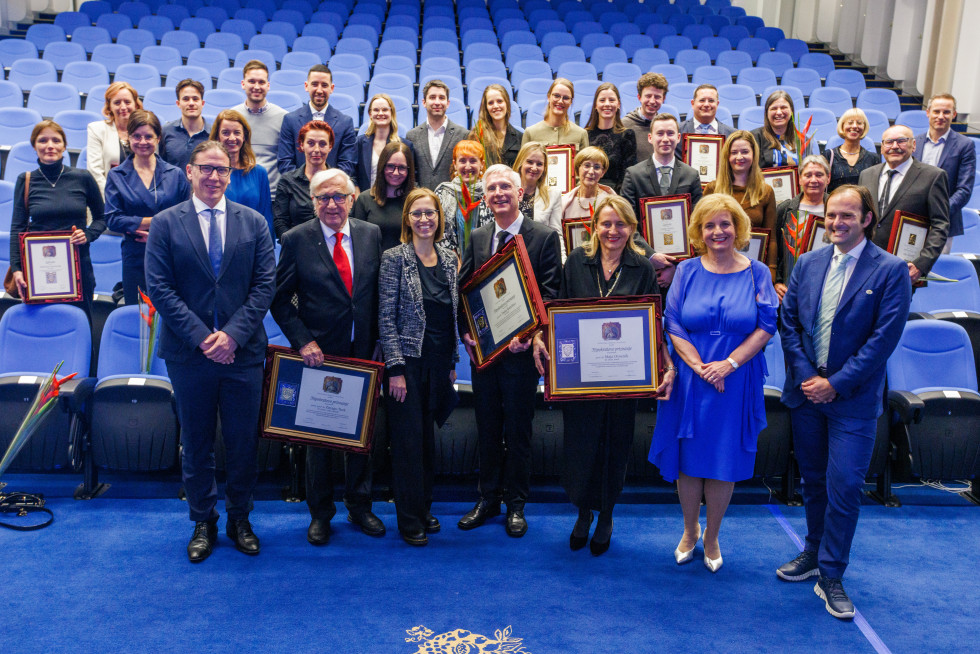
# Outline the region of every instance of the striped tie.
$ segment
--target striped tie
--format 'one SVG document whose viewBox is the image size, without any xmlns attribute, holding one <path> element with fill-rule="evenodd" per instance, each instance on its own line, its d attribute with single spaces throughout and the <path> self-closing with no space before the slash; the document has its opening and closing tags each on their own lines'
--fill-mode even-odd
<svg viewBox="0 0 980 654">
<path fill-rule="evenodd" d="M 851 258 L 850 254 L 835 255 L 835 261 L 823 289 L 818 317 L 818 324 L 814 336 L 814 345 L 818 367 L 826 366 L 828 359 L 831 334 L 834 319 L 843 288 L 847 263 Z"/>
</svg>

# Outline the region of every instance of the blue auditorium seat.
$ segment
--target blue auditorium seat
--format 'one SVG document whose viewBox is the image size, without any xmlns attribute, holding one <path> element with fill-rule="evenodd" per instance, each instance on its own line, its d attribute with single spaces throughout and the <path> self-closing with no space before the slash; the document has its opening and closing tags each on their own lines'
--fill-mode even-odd
<svg viewBox="0 0 980 654">
<path fill-rule="evenodd" d="M 808 96 L 815 90 L 821 87 L 821 81 L 819 72 L 813 69 L 801 67 L 785 71 L 781 79 L 781 86 L 794 86 L 800 89 L 804 96 Z"/>
<path fill-rule="evenodd" d="M 747 28 L 741 25 L 736 25 L 723 26 L 718 32 L 718 36 L 726 38 L 732 43 L 735 44 L 739 43 L 742 39 L 751 37 L 751 34 Z"/>
<path fill-rule="evenodd" d="M 512 86 L 516 89 L 520 89 L 523 82 L 530 79 L 546 79 L 550 82 L 553 78 L 553 72 L 548 63 L 537 61 L 518 61 L 511 70 L 510 81 Z"/>
<path fill-rule="evenodd" d="M 856 106 L 866 111 L 873 109 L 883 112 L 889 120 L 894 120 L 897 122 L 901 113 L 901 104 L 897 93 L 890 89 L 874 88 L 870 88 L 861 92 L 857 97 Z M 880 141 L 880 134 L 875 137 Z M 919 133 L 917 130 L 913 133 Z"/>
<path fill-rule="evenodd" d="M 233 67 L 239 68 L 243 68 L 246 63 L 251 60 L 258 60 L 265 64 L 270 71 L 277 69 L 277 61 L 273 53 L 266 50 L 254 49 L 250 49 L 239 52 L 233 63 Z"/>
<path fill-rule="evenodd" d="M 785 34 L 781 28 L 764 26 L 756 29 L 752 35 L 756 38 L 761 38 L 767 40 L 769 43 L 771 48 L 775 48 L 779 42 L 785 40 Z"/>
<path fill-rule="evenodd" d="M 84 62 L 72 62 L 67 64 L 62 74 L 62 82 L 73 85 L 78 93 L 87 93 L 94 85 L 109 85 L 109 73 L 107 68 L 103 64 L 96 62 L 86 61 Z"/>
<path fill-rule="evenodd" d="M 38 50 L 35 44 L 29 41 L 22 39 L 9 38 L 0 40 L 0 67 L 8 68 L 16 61 L 20 59 L 38 59 Z"/>
<path fill-rule="evenodd" d="M 243 67 L 229 67 L 220 72 L 214 88 L 225 89 L 240 89 L 243 76 Z M 171 80 L 168 77 L 168 82 Z"/>
<path fill-rule="evenodd" d="M 359 101 L 355 98 L 339 91 L 335 91 L 330 98 L 330 104 L 339 111 L 350 117 L 355 125 L 360 123 Z"/>
<path fill-rule="evenodd" d="M 770 86 L 775 86 L 777 82 L 775 74 L 771 69 L 760 67 L 748 67 L 739 71 L 736 78 L 737 84 L 749 86 L 754 90 L 756 94 L 762 96 L 763 102 L 767 96 L 763 95 L 764 89 Z"/>
<path fill-rule="evenodd" d="M 798 62 L 798 68 L 803 69 L 812 69 L 818 72 L 821 79 L 825 78 L 835 67 L 834 60 L 829 54 L 823 53 L 808 53 L 801 56 Z"/>
<path fill-rule="evenodd" d="M 106 30 L 114 41 L 123 29 L 131 29 L 133 26 L 133 20 L 128 16 L 116 13 L 104 14 L 97 19 L 95 25 Z"/>
<path fill-rule="evenodd" d="M 432 57 L 421 63 L 419 69 L 419 84 L 425 85 L 422 81 L 423 77 L 427 81 L 431 79 L 439 79 L 444 81 L 451 80 L 456 80 L 462 83 L 461 71 L 458 60 L 448 58 Z M 505 68 L 501 62 L 490 60 L 487 66 L 493 70 L 488 74 L 496 74 Z M 469 66 L 466 73 L 470 72 Z"/>
<path fill-rule="evenodd" d="M 369 66 L 369 62 L 362 54 L 349 54 L 341 53 L 335 55 L 330 59 L 329 64 L 332 73 L 343 72 L 348 72 L 356 74 L 360 79 L 361 83 L 364 84 L 370 79 Z"/>
<path fill-rule="evenodd" d="M 669 35 L 660 39 L 658 43 L 658 47 L 667 51 L 672 61 L 676 58 L 678 52 L 682 50 L 688 50 L 693 49 L 693 43 L 686 37 L 675 35 Z"/>
<path fill-rule="evenodd" d="M 736 46 L 737 50 L 749 53 L 752 58 L 753 62 L 757 62 L 760 55 L 771 50 L 769 42 L 764 39 L 749 37 L 739 41 Z"/>
<path fill-rule="evenodd" d="M 51 62 L 57 71 L 62 71 L 67 64 L 71 62 L 87 61 L 87 53 L 82 45 L 74 42 L 52 42 L 45 50 L 43 54 L 43 60 Z"/>
<path fill-rule="evenodd" d="M 713 14 L 715 15 L 706 16 L 702 19 L 702 23 L 708 26 L 712 29 L 713 34 L 718 35 L 722 28 L 731 25 L 730 19 L 724 16 Z"/>
<path fill-rule="evenodd" d="M 785 71 L 792 69 L 794 66 L 790 55 L 783 52 L 765 52 L 760 54 L 756 65 L 761 68 L 767 68 L 773 71 L 777 78 L 781 78 Z"/>
<path fill-rule="evenodd" d="M 285 9 L 281 9 L 274 12 L 270 22 L 279 23 L 286 23 L 293 26 L 294 31 L 298 34 L 306 24 L 307 20 L 301 12 L 295 10 Z M 307 9 L 309 11 L 309 6 L 305 5 Z M 312 15 L 312 11 L 310 11 L 310 15 Z"/>
<path fill-rule="evenodd" d="M 654 66 L 669 65 L 669 56 L 666 51 L 656 48 L 643 48 L 636 51 L 631 59 L 631 63 L 638 65 L 642 70 L 651 70 Z"/>
<path fill-rule="evenodd" d="M 296 94 L 301 98 L 308 97 L 308 93 L 305 89 L 305 83 L 308 72 L 305 70 L 281 70 L 274 71 L 269 75 L 270 88 L 282 91 L 290 92 Z"/>
<path fill-rule="evenodd" d="M 208 34 L 215 32 L 216 28 L 213 22 L 205 18 L 200 18 L 192 17 L 182 20 L 179 26 L 180 31 L 193 33 L 197 38 L 199 44 L 203 43 Z"/>
<path fill-rule="evenodd" d="M 384 74 L 399 74 L 407 77 L 414 82 L 415 74 L 415 62 L 407 57 L 392 55 L 385 55 L 377 58 L 372 71 L 373 75 Z M 458 63 L 448 59 L 440 60 L 454 65 L 452 69 L 446 68 L 441 70 L 445 72 L 450 72 L 454 73 L 456 79 L 461 79 L 461 75 Z M 428 65 L 427 71 L 436 69 L 432 64 L 434 58 L 426 61 Z"/>
<path fill-rule="evenodd" d="M 737 122 L 738 129 L 746 130 L 750 131 L 756 128 L 764 126 L 764 108 L 760 106 L 758 107 L 750 108 L 743 110 Z"/>
<path fill-rule="evenodd" d="M 711 64 L 711 56 L 706 52 L 693 49 L 685 49 L 677 52 L 672 63 L 682 66 L 689 76 L 694 74 L 695 70 L 701 67 L 709 67 Z"/>
<path fill-rule="evenodd" d="M 187 8 L 180 4 L 163 4 L 157 10 L 157 16 L 168 18 L 172 22 L 174 26 L 178 26 L 183 20 L 190 17 L 190 14 Z"/>
<path fill-rule="evenodd" d="M 71 34 L 77 27 L 93 25 L 94 21 L 88 14 L 78 11 L 63 11 L 56 15 L 54 21 L 54 25 L 62 28 L 66 34 Z"/>
<path fill-rule="evenodd" d="M 161 38 L 160 45 L 176 48 L 182 57 L 186 57 L 194 49 L 201 47 L 201 40 L 193 32 L 177 30 L 165 33 Z"/>
<path fill-rule="evenodd" d="M 204 49 L 215 50 L 219 50 L 224 53 L 226 61 L 232 60 L 240 51 L 244 49 L 244 42 L 240 36 L 234 33 L 228 32 L 217 32 L 209 35 L 205 40 L 204 45 Z M 196 51 L 192 50 L 192 53 Z"/>
<path fill-rule="evenodd" d="M 333 81 L 335 88 L 335 93 L 342 93 L 351 97 L 358 103 L 363 103 L 366 99 L 366 89 L 363 77 L 354 73 L 346 71 L 332 71 Z"/>
<path fill-rule="evenodd" d="M 824 142 L 836 134 L 837 118 L 833 111 L 820 107 L 809 107 L 805 109 L 796 108 L 800 123 L 798 127 L 802 128 L 812 116 L 812 121 L 811 130 L 816 136 L 814 139 L 814 145 L 820 142 Z"/>
<path fill-rule="evenodd" d="M 914 134 L 918 134 L 924 132 L 928 129 L 929 125 L 928 115 L 926 111 L 922 110 L 908 110 L 901 111 L 895 119 L 895 124 L 905 125 L 911 128 Z M 861 103 L 856 106 L 861 107 Z"/>
<path fill-rule="evenodd" d="M 463 51 L 463 66 L 468 67 L 473 63 L 482 60 L 493 60 L 503 62 L 503 58 L 501 50 L 490 45 L 491 44 L 477 43 Z M 441 49 L 441 52 L 434 49 L 430 49 L 429 56 L 441 56 L 450 58 L 459 57 L 459 51 L 452 48 Z M 422 49 L 423 59 L 426 55 L 426 45 Z M 444 44 L 434 43 L 430 46 L 441 46 L 450 44 Z"/>
<path fill-rule="evenodd" d="M 133 51 L 135 55 L 139 56 L 145 48 L 157 45 L 155 35 L 147 30 L 139 29 L 126 29 L 121 31 L 116 40 L 117 44 L 127 46 Z"/>
<path fill-rule="evenodd" d="M 525 44 L 515 44 L 505 51 L 505 62 L 510 70 L 519 61 L 533 60 L 544 61 L 543 53 L 537 45 Z"/>
<path fill-rule="evenodd" d="M 575 39 L 571 34 L 564 31 L 558 32 L 549 32 L 542 35 L 540 42 L 540 46 L 545 54 L 550 58 L 552 50 L 559 46 L 565 46 L 578 47 Z"/>
<path fill-rule="evenodd" d="M 27 138 L 16 142 L 12 141 L 3 169 L 3 180 L 14 182 L 21 173 L 37 169 L 37 153 Z M 63 158 L 65 165 L 70 165 L 70 157 L 66 149 Z M 0 133 L 9 134 L 8 130 L 0 123 Z M 28 110 L 40 114 L 36 110 Z"/>
<path fill-rule="evenodd" d="M 684 107 L 687 112 L 693 98 L 698 83 L 681 83 L 677 84 L 671 84 L 669 88 L 669 96 L 670 102 L 676 106 Z"/>
<path fill-rule="evenodd" d="M 396 56 L 403 56 L 417 63 L 419 62 L 418 46 L 417 42 L 408 41 L 401 38 L 383 38 L 379 46 L 377 56 L 379 57 L 391 55 Z M 458 53 L 453 58 L 457 63 L 458 68 L 459 57 Z"/>
<path fill-rule="evenodd" d="M 122 264 L 121 247 L 122 237 L 110 234 L 104 234 L 90 244 L 90 255 L 95 275 L 95 293 L 102 295 L 112 295 L 115 285 L 122 281 Z"/>
<path fill-rule="evenodd" d="M 229 66 L 230 60 L 228 55 L 224 50 L 213 48 L 199 48 L 191 51 L 187 58 L 187 65 L 194 66 L 198 66 L 208 71 L 210 77 L 216 78 L 220 72 Z"/>
<path fill-rule="evenodd" d="M 57 82 L 57 72 L 54 65 L 50 61 L 40 60 L 20 59 L 12 63 L 8 76 L 9 81 L 17 84 L 23 91 L 28 92 L 37 84 Z"/>
<path fill-rule="evenodd" d="M 151 111 L 156 114 L 161 123 L 169 122 L 181 118 L 181 113 L 175 102 L 176 97 L 173 87 L 162 87 L 155 89 L 150 89 L 145 95 L 143 99 L 144 110 Z"/>
<path fill-rule="evenodd" d="M 598 79 L 598 73 L 595 67 L 591 63 L 585 62 L 567 62 L 560 65 L 555 73 L 555 77 L 560 77 L 568 79 L 574 83 L 579 80 L 593 80 Z"/>
<path fill-rule="evenodd" d="M 272 53 L 277 63 L 281 61 L 283 57 L 288 51 L 286 40 L 281 36 L 277 34 L 268 34 L 262 33 L 254 36 L 249 40 L 248 48 L 262 50 Z M 357 47 L 373 53 L 374 46 L 365 41 L 366 47 L 359 44 L 347 43 L 351 47 Z M 341 44 L 345 41 L 342 39 L 338 42 L 337 51 L 340 52 Z M 353 39 L 351 40 L 362 41 L 359 39 Z"/>
<path fill-rule="evenodd" d="M 549 89 L 553 81 L 550 77 L 545 78 L 527 78 L 519 83 L 516 98 L 518 104 L 522 106 L 529 106 L 534 102 L 542 98 L 546 98 Z M 471 100 L 471 105 L 475 104 Z"/>
<path fill-rule="evenodd" d="M 866 82 L 863 74 L 853 69 L 835 69 L 827 74 L 825 82 L 825 87 L 839 87 L 848 91 L 852 99 L 857 98 L 859 94 L 867 88 Z"/>
<path fill-rule="evenodd" d="M 717 87 L 724 85 L 732 85 L 732 77 L 729 70 L 726 67 L 705 65 L 698 67 L 693 71 L 692 82 L 696 86 L 702 84 L 711 84 Z"/>
<path fill-rule="evenodd" d="M 751 86 L 740 84 L 726 84 L 718 87 L 719 104 L 725 106 L 733 116 L 738 116 L 747 109 L 758 106 L 755 92 Z"/>
<path fill-rule="evenodd" d="M 707 52 L 711 60 L 716 62 L 719 55 L 733 50 L 732 45 L 726 38 L 722 37 L 709 36 L 701 39 L 698 43 L 697 50 Z"/>
<path fill-rule="evenodd" d="M 87 0 L 80 4 L 79 11 L 86 14 L 92 24 L 99 16 L 105 13 L 111 13 L 113 10 L 112 4 L 104 0 Z"/>
<path fill-rule="evenodd" d="M 491 59 L 477 59 L 466 65 L 465 73 L 466 81 L 469 82 L 481 77 L 490 77 L 507 78 L 507 72 L 506 67 L 502 61 Z"/>
<path fill-rule="evenodd" d="M 610 28 L 608 33 L 610 37 L 614 39 L 615 43 L 621 47 L 623 46 L 623 41 L 629 37 L 642 37 L 646 42 L 641 45 L 634 46 L 633 49 L 637 47 L 652 47 L 652 39 L 642 33 L 642 30 L 637 26 L 630 23 L 617 23 Z"/>
<path fill-rule="evenodd" d="M 224 110 L 232 108 L 246 101 L 244 91 L 231 89 L 210 89 L 205 91 L 204 96 L 205 105 L 202 114 L 207 120 L 212 121 L 217 114 Z"/>
<path fill-rule="evenodd" d="M 595 49 L 589 61 L 596 69 L 597 71 L 601 71 L 611 64 L 624 64 L 628 63 L 626 54 L 623 50 L 613 47 L 603 47 Z"/>
<path fill-rule="evenodd" d="M 775 44 L 775 52 L 788 54 L 791 58 L 794 64 L 799 62 L 800 58 L 804 55 L 809 53 L 809 47 L 806 42 L 799 39 L 789 38 L 783 38 Z"/>
<path fill-rule="evenodd" d="M 154 66 L 161 75 L 165 75 L 172 68 L 181 65 L 182 61 L 180 52 L 174 48 L 167 46 L 153 46 L 144 50 L 140 58 L 140 63 Z"/>
<path fill-rule="evenodd" d="M 954 254 L 968 254 L 975 257 L 980 256 L 980 218 L 976 209 L 967 207 L 963 210 L 963 223 L 964 233 L 953 238 L 951 250 Z M 974 190 L 973 196 L 978 196 L 977 190 Z"/>
<path fill-rule="evenodd" d="M 626 52 L 628 59 L 633 59 L 637 51 L 647 48 L 654 48 L 655 44 L 649 36 L 642 34 L 626 34 L 618 45 Z"/>
<path fill-rule="evenodd" d="M 36 23 L 28 27 L 25 39 L 35 45 L 38 51 L 43 51 L 47 44 L 54 41 L 62 41 L 66 40 L 66 32 L 60 27 L 54 24 Z"/>
<path fill-rule="evenodd" d="M 250 21 L 236 18 L 232 18 L 221 23 L 219 33 L 237 35 L 243 43 L 247 43 L 250 39 L 258 33 L 257 27 Z"/>
<path fill-rule="evenodd" d="M 206 91 L 213 88 L 213 82 L 209 72 L 200 66 L 181 65 L 171 68 L 166 74 L 166 82 L 165 87 L 172 90 L 170 92 L 175 95 L 174 90 L 178 82 L 184 79 L 193 79 L 199 81 L 203 86 Z M 241 70 L 238 69 L 236 83 L 233 87 L 237 90 L 241 89 L 240 82 L 242 78 Z"/>
<path fill-rule="evenodd" d="M 742 26 L 749 30 L 754 36 L 758 29 L 765 28 L 764 20 L 760 17 L 747 15 L 747 16 L 739 17 L 734 24 Z"/>
<path fill-rule="evenodd" d="M 129 63 L 120 65 L 115 72 L 114 81 L 125 81 L 135 88 L 139 95 L 144 95 L 149 89 L 161 86 L 161 76 L 154 66 L 146 64 Z"/>
<path fill-rule="evenodd" d="M 25 106 L 23 92 L 17 84 L 6 80 L 0 80 L 0 108 L 6 107 L 21 108 Z"/>
<path fill-rule="evenodd" d="M 34 85 L 29 94 L 26 105 L 28 109 L 34 109 L 46 117 L 50 117 L 60 111 L 80 109 L 80 97 L 75 87 L 71 84 L 55 82 L 47 82 Z"/>
<path fill-rule="evenodd" d="M 688 82 L 687 74 L 683 67 L 673 64 L 660 64 L 653 67 L 650 72 L 661 73 L 667 80 L 669 85 Z"/>
<path fill-rule="evenodd" d="M 175 26 L 174 22 L 168 17 L 161 15 L 151 15 L 143 18 L 137 23 L 138 28 L 146 30 L 152 33 L 155 39 L 159 41 L 166 32 L 174 30 Z"/>
<path fill-rule="evenodd" d="M 824 87 L 815 89 L 810 95 L 808 101 L 808 107 L 813 108 L 823 108 L 828 109 L 833 112 L 836 117 L 839 117 L 846 111 L 854 107 L 849 92 L 845 89 L 837 87 Z"/>
<path fill-rule="evenodd" d="M 92 53 L 97 46 L 104 44 L 111 44 L 112 40 L 108 31 L 103 28 L 94 26 L 82 26 L 75 28 L 72 34 L 71 42 L 82 45 L 87 53 Z"/>
</svg>

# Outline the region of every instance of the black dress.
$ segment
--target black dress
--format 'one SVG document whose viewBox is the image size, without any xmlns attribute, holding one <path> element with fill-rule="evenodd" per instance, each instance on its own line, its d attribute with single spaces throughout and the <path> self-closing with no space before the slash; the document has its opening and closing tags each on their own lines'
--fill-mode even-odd
<svg viewBox="0 0 980 654">
<path fill-rule="evenodd" d="M 405 196 L 387 198 L 383 206 L 380 206 L 372 196 L 370 191 L 363 191 L 358 197 L 353 207 L 351 216 L 358 219 L 377 225 L 381 230 L 382 251 L 401 245 L 402 223 L 402 212 L 404 204 Z"/>
<path fill-rule="evenodd" d="M 53 164 L 39 164 L 39 168 L 32 171 L 28 196 L 28 207 L 24 206 L 24 188 L 26 173 L 20 174 L 16 180 L 10 234 L 10 266 L 13 271 L 21 271 L 20 234 L 26 231 L 34 232 L 47 231 L 70 231 L 73 226 L 84 230 L 88 242 L 78 247 L 81 268 L 83 300 L 72 304 L 81 307 L 90 318 L 95 281 L 94 271 L 89 252 L 89 244 L 100 236 L 106 228 L 103 217 L 104 209 L 103 197 L 96 181 L 87 170 L 63 166 L 60 162 Z M 88 226 L 86 210 L 91 213 L 92 223 Z"/>
<path fill-rule="evenodd" d="M 564 447 L 563 484 L 573 505 L 581 509 L 611 511 L 621 494 L 634 435 L 637 401 L 633 399 L 615 400 L 589 400 L 563 403 L 564 425 Z M 560 295 L 561 299 L 637 295 L 654 295 L 660 293 L 652 262 L 626 248 L 620 267 L 607 282 L 602 274 L 598 255 L 588 258 L 581 247 L 572 251 L 565 264 Z"/>
<path fill-rule="evenodd" d="M 590 145 L 602 149 L 609 159 L 609 166 L 600 182 L 611 187 L 615 192 L 619 193 L 627 168 L 637 163 L 637 150 L 635 133 L 630 128 L 616 134 L 612 128 L 604 130 L 595 128 L 587 131 Z"/>
<path fill-rule="evenodd" d="M 309 181 L 305 173 L 305 165 L 281 175 L 278 183 L 272 209 L 273 213 L 273 223 L 277 240 L 280 240 L 287 230 L 317 217 L 315 211 L 310 194 Z"/>
<path fill-rule="evenodd" d="M 831 163 L 831 171 L 830 182 L 828 186 L 828 193 L 840 186 L 847 184 L 858 184 L 861 171 L 880 163 L 880 156 L 861 147 L 857 161 L 852 168 L 846 158 L 841 152 L 841 146 L 824 151 L 823 155 Z"/>
</svg>

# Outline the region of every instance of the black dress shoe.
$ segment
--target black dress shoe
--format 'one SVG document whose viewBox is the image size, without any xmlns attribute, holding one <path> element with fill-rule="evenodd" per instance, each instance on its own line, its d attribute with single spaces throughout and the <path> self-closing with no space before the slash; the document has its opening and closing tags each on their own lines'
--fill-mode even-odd
<svg viewBox="0 0 980 654">
<path fill-rule="evenodd" d="M 517 538 L 522 537 L 527 531 L 528 527 L 524 515 L 524 507 L 512 509 L 508 508 L 505 525 L 506 532 L 509 536 Z"/>
<path fill-rule="evenodd" d="M 384 536 L 386 532 L 386 528 L 380 519 L 369 510 L 356 513 L 348 513 L 348 521 L 359 526 L 364 533 L 370 536 L 379 537 Z"/>
<path fill-rule="evenodd" d="M 604 553 L 609 549 L 611 542 L 611 535 L 613 527 L 612 521 L 609 522 L 608 526 L 605 526 L 603 520 L 600 519 L 592 539 L 589 544 L 591 553 L 596 557 Z"/>
<path fill-rule="evenodd" d="M 196 522 L 192 537 L 187 546 L 187 552 L 189 560 L 193 563 L 198 563 L 205 560 L 212 552 L 217 540 L 217 529 L 216 522 L 211 522 L 204 521 L 200 522 Z"/>
<path fill-rule="evenodd" d="M 318 546 L 324 545 L 328 543 L 331 533 L 331 529 L 329 520 L 314 519 L 311 521 L 307 534 L 307 540 L 312 544 Z"/>
<path fill-rule="evenodd" d="M 241 552 L 250 555 L 257 555 L 260 551 L 260 543 L 258 538 L 254 533 L 248 519 L 244 519 L 236 520 L 229 518 L 226 524 L 226 535 L 233 540 L 237 549 Z"/>
<path fill-rule="evenodd" d="M 578 518 L 569 537 L 569 546 L 572 551 L 578 551 L 585 547 L 588 542 L 589 531 L 593 518 L 593 514 L 589 510 L 587 522 L 584 518 L 584 516 L 581 512 Z"/>
<path fill-rule="evenodd" d="M 820 576 L 814 588 L 816 594 L 825 601 L 826 610 L 835 617 L 841 619 L 853 619 L 855 615 L 855 610 L 853 605 L 846 593 L 843 587 L 841 578 L 831 578 Z"/>
<path fill-rule="evenodd" d="M 814 576 L 818 576 L 819 572 L 817 556 L 817 552 L 803 551 L 796 558 L 777 569 L 776 573 L 778 577 L 786 581 L 802 581 Z"/>
<path fill-rule="evenodd" d="M 500 499 L 489 500 L 481 498 L 476 504 L 473 509 L 460 519 L 458 523 L 459 528 L 465 530 L 470 530 L 483 525 L 487 519 L 500 515 Z"/>
<path fill-rule="evenodd" d="M 403 540 L 410 545 L 417 546 L 424 546 L 428 544 L 428 539 L 424 531 L 420 531 L 415 533 L 399 532 Z"/>
<path fill-rule="evenodd" d="M 437 533 L 441 530 L 441 526 L 438 520 L 435 516 L 430 513 L 427 513 L 425 521 L 425 533 Z"/>
</svg>

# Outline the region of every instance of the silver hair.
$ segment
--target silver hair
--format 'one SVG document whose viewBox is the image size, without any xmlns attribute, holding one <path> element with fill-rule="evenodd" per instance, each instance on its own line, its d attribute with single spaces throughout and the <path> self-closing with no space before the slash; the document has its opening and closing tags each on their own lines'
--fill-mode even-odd
<svg viewBox="0 0 980 654">
<path fill-rule="evenodd" d="M 339 177 L 344 185 L 345 191 L 349 194 L 354 193 L 355 187 L 349 175 L 337 168 L 330 168 L 315 173 L 310 181 L 310 193 L 311 197 L 315 195 L 315 189 L 324 183 Z"/>
<path fill-rule="evenodd" d="M 521 179 L 519 173 L 513 170 L 511 167 L 501 163 L 492 165 L 485 171 L 482 180 L 485 188 L 487 183 L 487 179 L 492 175 L 504 175 L 515 187 L 520 188 L 521 186 Z"/>
<path fill-rule="evenodd" d="M 805 170 L 806 166 L 813 164 L 822 168 L 828 177 L 831 175 L 831 171 L 830 166 L 826 158 L 821 155 L 809 155 L 803 159 L 798 168 L 801 173 Z"/>
</svg>

